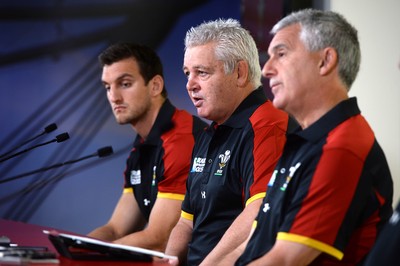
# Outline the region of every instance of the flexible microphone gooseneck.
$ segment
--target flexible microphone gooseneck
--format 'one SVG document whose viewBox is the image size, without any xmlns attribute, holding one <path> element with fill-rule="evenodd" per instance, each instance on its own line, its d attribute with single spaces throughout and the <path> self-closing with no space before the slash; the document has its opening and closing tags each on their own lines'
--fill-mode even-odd
<svg viewBox="0 0 400 266">
<path fill-rule="evenodd" d="M 11 155 L 4 157 L 1 160 L 0 158 L 0 163 L 5 161 L 22 154 L 27 152 L 38 147 L 42 146 L 55 142 L 59 143 L 69 139 L 69 134 L 66 132 L 65 132 L 58 135 L 52 140 L 42 143 L 32 146 L 26 149 Z"/>
<path fill-rule="evenodd" d="M 110 155 L 113 154 L 113 150 L 111 146 L 107 146 L 97 150 L 95 153 L 76 159 L 67 161 L 62 163 L 58 163 L 53 165 L 28 172 L 21 174 L 8 178 L 0 180 L 0 184 L 8 182 L 28 176 L 34 174 L 47 171 L 56 168 L 69 164 L 71 164 L 97 156 L 100 157 L 105 157 Z"/>
<path fill-rule="evenodd" d="M 6 156 L 14 151 L 32 141 L 45 134 L 52 132 L 57 129 L 57 125 L 55 123 L 51 123 L 53 124 L 50 124 L 44 128 L 43 132 L 27 140 L 26 140 L 8 151 L 0 155 L 0 158 L 2 158 Z"/>
</svg>

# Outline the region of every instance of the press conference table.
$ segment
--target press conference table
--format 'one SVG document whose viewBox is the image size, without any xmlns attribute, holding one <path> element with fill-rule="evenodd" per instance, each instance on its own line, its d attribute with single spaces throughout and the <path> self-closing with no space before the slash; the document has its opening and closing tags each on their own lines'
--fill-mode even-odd
<svg viewBox="0 0 400 266">
<path fill-rule="evenodd" d="M 16 243 L 20 246 L 42 246 L 46 247 L 51 251 L 56 252 L 55 248 L 51 243 L 47 236 L 43 232 L 43 230 L 52 230 L 53 228 L 46 227 L 23 223 L 19 222 L 0 219 L 0 236 L 6 236 L 10 239 L 12 243 Z M 94 261 L 72 260 L 58 255 L 59 264 L 49 263 L 33 263 L 28 265 L 45 266 L 58 265 L 67 266 L 117 266 L 121 265 L 144 266 L 166 266 L 169 264 L 161 261 L 147 262 L 117 261 Z M 0 265 L 3 265 L 0 261 Z"/>
</svg>

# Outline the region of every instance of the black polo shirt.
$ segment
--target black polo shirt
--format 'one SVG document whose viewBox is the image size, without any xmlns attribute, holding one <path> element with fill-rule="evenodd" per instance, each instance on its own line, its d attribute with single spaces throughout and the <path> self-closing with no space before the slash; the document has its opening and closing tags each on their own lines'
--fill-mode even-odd
<svg viewBox="0 0 400 266">
<path fill-rule="evenodd" d="M 393 185 L 390 172 L 383 152 L 376 140 L 373 132 L 360 112 L 355 97 L 340 103 L 316 122 L 304 130 L 299 129 L 288 136 L 284 151 L 268 186 L 267 193 L 257 217 L 256 229 L 245 250 L 235 265 L 245 265 L 268 252 L 274 245 L 277 239 L 299 243 L 321 251 L 321 255 L 313 261 L 312 265 L 359 265 L 371 248 L 376 239 L 378 229 L 390 218 L 393 190 Z"/>
<path fill-rule="evenodd" d="M 177 110 L 167 99 L 161 108 L 147 139 L 143 140 L 139 135 L 137 135 L 132 149 L 126 165 L 125 176 L 125 193 L 133 191 L 134 196 L 144 217 L 148 221 L 153 206 L 157 197 L 169 198 L 174 199 L 183 200 L 186 189 L 186 181 L 189 170 L 191 156 L 196 137 L 207 125 L 205 122 L 183 110 Z"/>
<path fill-rule="evenodd" d="M 286 139 L 285 134 L 288 122 L 288 115 L 272 106 L 271 102 L 266 97 L 262 88 L 260 87 L 249 95 L 226 122 L 220 125 L 213 123 L 200 137 L 194 148 L 190 174 L 187 185 L 187 191 L 182 208 L 182 217 L 193 220 L 193 230 L 192 239 L 189 245 L 188 260 L 188 265 L 198 265 L 215 246 L 236 217 L 240 214 L 247 204 L 256 199 L 264 197 L 266 186 L 276 163 L 281 153 Z"/>
</svg>

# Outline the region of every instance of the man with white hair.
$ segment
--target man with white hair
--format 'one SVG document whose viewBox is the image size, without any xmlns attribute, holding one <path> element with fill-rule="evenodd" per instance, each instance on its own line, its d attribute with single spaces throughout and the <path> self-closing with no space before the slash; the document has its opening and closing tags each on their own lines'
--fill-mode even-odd
<svg viewBox="0 0 400 266">
<path fill-rule="evenodd" d="M 185 263 L 187 258 L 187 265 L 216 265 L 222 256 L 233 249 L 247 237 L 256 214 L 265 193 L 265 188 L 280 155 L 286 139 L 285 135 L 288 124 L 288 115 L 272 106 L 271 102 L 267 98 L 261 85 L 261 71 L 257 48 L 253 39 L 247 30 L 241 27 L 238 21 L 232 19 L 207 22 L 189 30 L 186 35 L 183 70 L 187 78 L 187 90 L 199 116 L 213 121 L 208 130 L 201 135 L 193 150 L 191 169 L 187 183 L 187 190 L 182 207 L 182 215 L 177 225 L 172 232 L 166 250 L 166 254 L 178 256 L 181 263 Z M 170 261 L 175 265 L 179 261 Z"/>
</svg>

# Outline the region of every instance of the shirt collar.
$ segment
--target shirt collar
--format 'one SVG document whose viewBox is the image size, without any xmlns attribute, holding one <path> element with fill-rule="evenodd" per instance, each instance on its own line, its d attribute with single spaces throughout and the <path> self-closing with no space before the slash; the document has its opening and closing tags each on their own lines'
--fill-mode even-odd
<svg viewBox="0 0 400 266">
<path fill-rule="evenodd" d="M 353 116 L 357 115 L 361 113 L 357 103 L 357 98 L 353 97 L 343 101 L 338 104 L 310 126 L 303 130 L 299 127 L 292 133 L 298 136 L 311 142 L 316 142 L 326 135 L 341 123 Z"/>
<path fill-rule="evenodd" d="M 247 123 L 248 119 L 253 113 L 256 108 L 268 100 L 266 95 L 262 86 L 260 86 L 255 90 L 250 93 L 240 104 L 229 118 L 222 124 L 218 126 L 214 121 L 209 127 L 210 130 L 214 130 L 220 126 L 225 126 L 235 128 L 242 128 Z"/>
<path fill-rule="evenodd" d="M 171 129 L 174 125 L 172 121 L 172 117 L 175 111 L 175 108 L 168 99 L 166 99 L 160 109 L 156 119 L 152 127 L 146 140 L 144 142 L 143 140 L 138 134 L 135 141 L 135 144 L 139 144 L 139 143 L 151 145 L 156 145 L 162 134 L 167 131 Z"/>
</svg>

